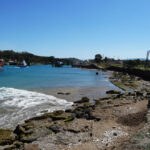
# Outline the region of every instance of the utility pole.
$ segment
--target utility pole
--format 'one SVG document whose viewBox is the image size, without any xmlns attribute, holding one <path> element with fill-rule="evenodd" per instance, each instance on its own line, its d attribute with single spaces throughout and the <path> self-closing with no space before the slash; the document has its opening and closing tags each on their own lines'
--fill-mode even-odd
<svg viewBox="0 0 150 150">
<path fill-rule="evenodd" d="M 147 52 L 145 64 L 145 67 L 146 69 L 149 63 L 147 62 L 149 62 L 149 58 L 150 50 L 147 51 Z"/>
</svg>

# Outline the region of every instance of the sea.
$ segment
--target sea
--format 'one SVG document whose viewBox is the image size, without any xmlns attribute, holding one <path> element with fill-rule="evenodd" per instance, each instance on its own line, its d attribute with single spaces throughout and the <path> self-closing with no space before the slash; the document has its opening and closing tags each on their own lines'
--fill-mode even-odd
<svg viewBox="0 0 150 150">
<path fill-rule="evenodd" d="M 88 70 L 77 68 L 73 68 L 70 66 L 66 66 L 59 68 L 52 67 L 51 65 L 36 65 L 22 68 L 13 66 L 4 66 L 0 73 L 0 128 L 14 128 L 18 124 L 29 118 L 40 115 L 46 110 L 47 112 L 51 112 L 55 110 L 66 109 L 71 107 L 73 103 L 66 100 L 58 98 L 52 95 L 47 95 L 42 93 L 32 91 L 38 89 L 56 88 L 77 87 L 99 87 L 108 86 L 113 88 L 115 86 L 108 80 L 109 73 L 105 72 L 99 71 L 99 75 L 96 75 L 96 71 L 92 70 Z"/>
</svg>

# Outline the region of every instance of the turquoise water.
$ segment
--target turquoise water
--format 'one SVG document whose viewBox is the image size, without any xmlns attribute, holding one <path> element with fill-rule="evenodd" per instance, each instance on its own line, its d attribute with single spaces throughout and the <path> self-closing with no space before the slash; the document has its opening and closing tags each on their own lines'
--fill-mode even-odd
<svg viewBox="0 0 150 150">
<path fill-rule="evenodd" d="M 49 65 L 43 65 L 39 66 L 32 66 L 25 68 L 21 68 L 10 66 L 4 66 L 2 72 L 0 72 L 0 128 L 15 128 L 19 123 L 23 123 L 26 119 L 34 117 L 38 115 L 42 114 L 43 111 L 50 112 L 56 110 L 63 110 L 67 109 L 71 107 L 73 103 L 64 99 L 58 98 L 52 95 L 47 95 L 43 93 L 35 92 L 31 89 L 39 89 L 48 88 L 67 87 L 101 87 L 102 92 L 106 88 L 114 88 L 114 85 L 109 82 L 108 77 L 108 73 L 99 71 L 99 75 L 97 76 L 95 71 L 88 70 L 84 70 L 77 68 L 66 67 L 62 68 L 53 68 Z M 90 91 L 87 91 L 87 95 L 88 93 Z M 101 91 L 97 92 L 101 93 Z M 93 89 L 95 88 L 90 88 Z"/>
<path fill-rule="evenodd" d="M 68 66 L 66 66 L 62 68 L 53 68 L 52 66 L 48 65 L 40 65 L 38 66 L 31 66 L 26 68 L 22 68 L 11 66 L 4 66 L 2 72 L 0 72 L 0 87 L 8 87 L 20 89 L 28 89 L 47 88 L 66 87 L 80 87 L 87 86 L 94 87 L 101 86 L 105 84 L 110 84 L 107 78 L 106 77 L 107 73 L 103 72 L 99 72 L 99 76 L 96 76 L 95 71 L 85 70 L 77 68 L 72 68 Z"/>
</svg>

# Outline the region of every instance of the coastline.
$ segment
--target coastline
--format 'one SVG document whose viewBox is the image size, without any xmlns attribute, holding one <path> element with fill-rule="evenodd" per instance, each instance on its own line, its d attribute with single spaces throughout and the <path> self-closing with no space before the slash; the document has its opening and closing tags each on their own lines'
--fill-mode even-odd
<svg viewBox="0 0 150 150">
<path fill-rule="evenodd" d="M 46 112 L 42 115 L 28 119 L 24 123 L 17 126 L 14 131 L 8 130 L 1 130 L 4 138 L 9 131 L 9 137 L 0 139 L 0 147 L 5 148 L 4 147 L 16 150 L 16 148 L 22 150 L 26 148 L 37 146 L 36 150 L 39 150 L 38 147 L 43 150 L 48 149 L 52 149 L 59 150 L 63 148 L 66 150 L 81 150 L 85 149 L 89 150 L 92 149 L 97 150 L 102 149 L 110 149 L 114 148 L 117 150 L 118 147 L 126 147 L 126 141 L 141 128 L 145 125 L 145 114 L 147 111 L 147 105 L 150 93 L 150 83 L 146 81 L 139 79 L 135 78 L 135 82 L 140 82 L 139 88 L 134 86 L 131 81 L 133 77 L 127 76 L 128 77 L 124 80 L 130 83 L 130 84 L 123 83 L 121 86 L 125 86 L 123 93 L 117 90 L 103 88 L 103 92 L 101 91 L 102 89 L 97 87 L 82 87 L 74 88 L 34 89 L 33 91 L 39 92 L 50 95 L 65 99 L 68 101 L 74 102 L 73 107 L 64 111 L 60 110 L 49 113 Z M 111 82 L 115 79 L 119 80 L 113 74 L 109 76 Z M 120 87 L 120 84 L 114 84 L 119 87 Z"/>
<path fill-rule="evenodd" d="M 111 78 L 114 76 L 113 73 L 113 71 L 104 71 L 108 73 L 104 75 L 106 76 L 105 77 L 108 82 L 107 84 L 94 86 L 90 86 L 74 87 L 66 87 L 48 88 L 44 88 L 32 89 L 29 91 L 33 91 L 46 94 L 48 95 L 52 95 L 59 98 L 64 99 L 70 102 L 73 102 L 79 100 L 83 97 L 87 97 L 92 100 L 95 99 L 104 98 L 108 96 L 106 93 L 106 91 L 111 90 L 118 90 L 123 92 L 123 90 L 118 86 L 113 83 L 110 79 Z M 94 69 L 82 68 L 80 69 L 94 71 L 96 73 L 98 71 L 104 72 L 102 70 Z"/>
<path fill-rule="evenodd" d="M 111 90 L 118 90 L 123 91 L 121 90 L 117 87 L 113 85 L 108 86 L 110 87 L 106 86 L 102 87 L 68 87 L 52 88 L 35 89 L 31 90 L 33 91 L 46 94 L 47 95 L 52 95 L 58 98 L 64 99 L 70 102 L 74 102 L 81 99 L 83 97 L 87 97 L 91 100 L 96 99 L 103 98 L 107 97 L 106 91 Z"/>
<path fill-rule="evenodd" d="M 18 123 L 22 123 L 27 119 L 37 116 L 46 112 L 49 112 L 61 109 L 65 110 L 64 109 L 69 103 L 69 107 L 71 103 L 79 100 L 83 97 L 87 97 L 91 100 L 89 101 L 98 100 L 99 98 L 103 98 L 107 97 L 106 91 L 111 90 L 120 90 L 120 89 L 112 84 L 109 80 L 109 77 L 113 74 L 109 73 L 105 73 L 101 72 L 100 74 L 99 72 L 99 77 L 94 74 L 96 78 L 100 78 L 101 75 L 104 76 L 102 81 L 96 83 L 95 87 L 90 86 L 74 87 L 68 87 L 50 88 L 26 89 L 5 88 L 5 87 L 0 89 L 0 91 L 2 95 L 1 100 L 2 100 L 1 113 L 0 124 L 1 128 L 10 129 L 14 129 L 17 125 Z M 65 101 L 62 105 L 61 101 Z M 95 69 L 94 72 L 96 72 Z M 13 100 L 8 100 L 11 99 Z"/>
</svg>

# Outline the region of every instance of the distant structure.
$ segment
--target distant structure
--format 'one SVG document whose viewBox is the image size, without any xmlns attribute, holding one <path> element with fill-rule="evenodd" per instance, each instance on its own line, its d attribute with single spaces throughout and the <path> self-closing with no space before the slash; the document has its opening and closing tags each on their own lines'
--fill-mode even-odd
<svg viewBox="0 0 150 150">
<path fill-rule="evenodd" d="M 150 50 L 148 50 L 147 53 L 146 57 L 145 68 L 149 65 L 149 60 Z"/>
<path fill-rule="evenodd" d="M 63 67 L 64 63 L 60 61 L 58 61 L 53 64 L 51 65 L 54 67 Z"/>
</svg>

